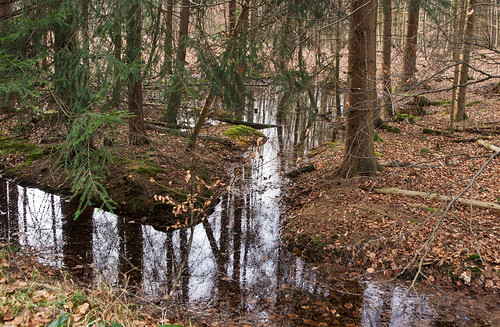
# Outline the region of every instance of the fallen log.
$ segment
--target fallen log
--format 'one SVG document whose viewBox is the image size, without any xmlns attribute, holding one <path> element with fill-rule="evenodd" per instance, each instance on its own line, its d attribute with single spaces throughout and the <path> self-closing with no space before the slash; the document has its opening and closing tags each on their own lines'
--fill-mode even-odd
<svg viewBox="0 0 500 327">
<path fill-rule="evenodd" d="M 415 191 L 401 189 L 395 188 L 374 188 L 373 191 L 380 194 L 404 195 L 409 196 L 416 196 L 428 199 L 433 199 L 445 201 L 452 201 L 455 197 L 441 195 L 434 193 L 430 193 Z M 476 207 L 478 208 L 489 209 L 500 211 L 500 205 L 494 203 L 475 200 L 471 200 L 462 198 L 459 198 L 455 201 L 464 205 Z"/>
<path fill-rule="evenodd" d="M 154 125 L 155 124 L 146 123 L 145 125 L 146 129 L 151 130 L 157 131 L 162 133 L 166 133 L 173 134 L 178 136 L 187 138 L 190 137 L 191 133 L 187 131 L 179 130 L 179 129 L 163 127 Z M 199 134 L 198 139 L 206 140 L 215 142 L 230 146 L 234 145 L 233 144 L 230 140 L 224 138 L 208 135 L 200 135 Z"/>
<path fill-rule="evenodd" d="M 423 128 L 423 134 L 427 134 L 444 135 L 449 135 L 449 133 L 448 131 L 444 131 L 436 130 L 428 128 Z"/>
<path fill-rule="evenodd" d="M 270 124 L 265 124 L 250 122 L 239 120 L 223 118 L 219 118 L 218 120 L 224 122 L 236 125 L 243 125 L 251 127 L 257 129 L 276 128 L 282 127 L 280 125 Z"/>
<path fill-rule="evenodd" d="M 291 171 L 288 172 L 284 175 L 287 177 L 297 177 L 302 174 L 305 173 L 310 172 L 315 170 L 315 169 L 314 165 L 308 165 L 306 166 L 300 167 Z"/>
<path fill-rule="evenodd" d="M 478 139 L 477 142 L 480 145 L 497 153 L 499 153 L 500 151 L 500 147 L 498 147 L 490 143 L 485 141 L 486 140 Z"/>
</svg>

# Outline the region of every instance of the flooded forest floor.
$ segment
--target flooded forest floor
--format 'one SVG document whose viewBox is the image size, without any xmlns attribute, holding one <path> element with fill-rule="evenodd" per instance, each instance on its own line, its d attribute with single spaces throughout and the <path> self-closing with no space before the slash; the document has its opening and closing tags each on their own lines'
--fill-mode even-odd
<svg viewBox="0 0 500 327">
<path fill-rule="evenodd" d="M 494 208 L 482 208 L 417 196 L 382 194 L 376 192 L 383 187 L 437 194 L 500 204 L 500 164 L 497 157 L 483 167 L 494 152 L 476 142 L 481 139 L 499 147 L 500 104 L 498 95 L 485 90 L 483 86 L 472 86 L 469 92 L 468 120 L 457 124 L 454 134 L 446 134 L 449 118 L 449 108 L 445 102 L 424 107 L 423 116 L 398 115 L 388 123 L 398 129 L 377 131 L 376 153 L 382 169 L 375 178 L 357 178 L 347 181 L 334 177 L 335 170 L 340 165 L 344 152 L 342 140 L 331 139 L 294 156 L 294 163 L 280 167 L 282 176 L 294 168 L 313 164 L 315 170 L 279 183 L 287 186 L 284 200 L 285 218 L 276 220 L 281 226 L 281 235 L 275 236 L 289 251 L 306 262 L 322 285 L 344 285 L 350 281 L 361 283 L 368 281 L 396 281 L 410 286 L 415 278 L 415 290 L 440 295 L 431 299 L 438 306 L 454 302 L 454 310 L 440 312 L 440 321 L 454 325 L 459 311 L 472 325 L 498 325 L 500 301 L 500 211 Z M 228 131 L 232 126 L 216 122 L 202 133 L 217 137 L 217 141 L 201 139 L 196 152 L 186 152 L 187 138 L 160 131 L 161 124 L 148 131 L 150 144 L 143 146 L 128 146 L 125 126 L 120 127 L 111 149 L 112 158 L 105 184 L 116 203 L 116 211 L 127 215 L 130 221 L 138 220 L 159 230 L 178 229 L 189 225 L 186 215 L 174 216 L 171 211 L 193 194 L 194 180 L 197 200 L 208 213 L 214 209 L 206 202 L 217 202 L 218 194 L 231 189 L 234 169 L 259 158 L 262 134 L 247 128 Z M 63 142 L 65 123 L 39 116 L 3 114 L 0 118 L 0 174 L 24 184 L 67 194 L 70 187 L 59 165 L 61 158 L 56 148 Z M 317 308 L 286 295 L 275 308 L 284 308 L 275 325 L 299 324 L 320 325 L 314 318 L 331 315 L 323 325 L 354 325 L 359 314 L 359 303 L 348 300 L 335 310 L 316 300 Z M 14 285 L 12 292 L 25 292 L 30 282 L 26 275 L 37 275 L 42 271 L 64 280 L 65 276 L 31 262 L 2 259 L 2 266 L 8 273 L 0 278 L 1 286 Z M 75 297 L 75 290 L 63 290 L 61 294 L 33 293 L 32 302 L 57 301 L 71 309 L 73 322 L 87 315 L 98 303 L 94 296 L 103 296 L 89 289 L 87 293 Z M 130 317 L 140 317 L 135 326 L 170 322 L 156 306 L 156 315 L 130 312 Z M 219 319 L 207 317 L 199 326 L 231 325 L 222 313 Z M 269 245 L 270 256 L 255 256 L 255 266 L 265 266 L 270 257 L 280 251 Z M 220 275 L 220 285 L 235 283 L 235 269 L 228 269 L 228 276 Z M 160 120 L 157 106 L 149 106 L 147 115 L 152 125 Z M 54 320 L 53 313 L 38 314 L 43 325 Z M 2 307 L 4 317 L 14 318 L 20 312 L 11 312 L 9 307 Z M 429 98 L 438 101 L 448 98 L 448 94 L 432 93 Z M 163 203 L 154 195 L 170 195 L 173 203 Z M 223 252 L 221 244 L 213 246 L 218 267 L 220 259 L 215 252 Z M 278 269 L 267 267 L 263 274 L 286 269 L 278 265 Z M 272 321 L 263 325 L 273 325 L 272 312 L 262 321 Z M 277 150 L 272 159 L 288 155 Z M 117 303 L 125 300 L 119 296 L 110 300 Z M 348 299 L 351 291 L 347 288 L 342 296 Z M 262 173 L 258 179 L 273 181 Z M 110 312 L 109 322 L 119 317 Z M 263 251 L 264 246 L 258 244 L 256 252 Z M 265 230 L 267 221 L 262 221 L 260 227 Z M 250 149 L 254 157 L 243 154 Z M 249 300 L 246 307 L 257 306 Z M 229 267 L 231 260 L 220 265 Z M 13 284 L 6 275 L 17 280 Z M 290 287 L 285 283 L 279 291 Z M 222 222 L 217 228 L 224 229 Z"/>
<path fill-rule="evenodd" d="M 500 163 L 497 158 L 486 162 L 497 151 L 481 146 L 481 139 L 499 148 L 500 106 L 498 94 L 492 93 L 493 82 L 487 88 L 483 85 L 471 87 L 468 96 L 467 113 L 470 119 L 456 124 L 454 134 L 447 133 L 449 123 L 449 103 L 441 101 L 448 98 L 448 93 L 432 93 L 428 95 L 435 104 L 421 107 L 425 114 L 417 117 L 402 115 L 388 123 L 397 131 L 377 130 L 376 154 L 382 169 L 374 178 L 360 177 L 347 181 L 334 176 L 344 154 L 343 144 L 332 142 L 323 144 L 307 153 L 300 165 L 313 165 L 316 170 L 296 176 L 287 199 L 288 208 L 284 231 L 290 249 L 318 265 L 328 279 L 328 272 L 338 265 L 350 267 L 346 273 L 355 279 L 390 280 L 404 280 L 409 286 L 414 280 L 420 289 L 432 289 L 457 305 L 451 315 L 467 311 L 477 318 L 477 322 L 471 321 L 463 325 L 500 325 L 499 302 L 500 282 L 500 190 Z M 450 202 L 459 196 L 464 199 L 475 199 L 493 204 L 496 208 L 485 208 Z M 377 191 L 386 188 L 423 192 L 418 197 L 401 194 L 382 194 Z M 431 199 L 431 193 L 451 197 L 443 200 Z M 430 89 L 438 89 L 440 85 L 433 85 Z"/>
</svg>

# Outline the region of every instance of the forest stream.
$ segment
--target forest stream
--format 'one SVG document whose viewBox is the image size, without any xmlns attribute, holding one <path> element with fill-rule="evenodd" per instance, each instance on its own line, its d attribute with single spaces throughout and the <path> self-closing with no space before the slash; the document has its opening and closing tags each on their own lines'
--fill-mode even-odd
<svg viewBox="0 0 500 327">
<path fill-rule="evenodd" d="M 287 171 L 307 149 L 332 138 L 331 132 L 322 130 L 321 120 L 316 121 L 307 135 L 298 136 L 298 126 L 305 124 L 300 115 L 291 116 L 291 121 L 283 125 L 283 129 L 271 128 L 262 130 L 269 140 L 258 150 L 248 153 L 249 165 L 236 166 L 233 173 L 237 181 L 234 187 L 223 195 L 212 214 L 203 222 L 189 229 L 166 232 L 127 218 L 97 209 L 86 210 L 76 221 L 72 219 L 75 207 L 67 198 L 33 188 L 21 186 L 4 179 L 0 180 L 0 231 L 3 241 L 20 244 L 25 251 L 36 256 L 39 262 L 57 268 L 65 268 L 82 280 L 97 283 L 103 281 L 116 287 L 126 286 L 141 295 L 143 299 L 162 305 L 171 300 L 170 304 L 194 321 L 219 321 L 223 324 L 282 326 L 312 325 L 319 326 L 343 325 L 370 326 L 443 326 L 456 324 L 440 321 L 440 309 L 427 300 L 429 295 L 408 295 L 406 285 L 386 282 L 382 284 L 371 280 L 345 282 L 345 271 L 331 272 L 332 279 L 324 279 L 317 271 L 317 267 L 291 252 L 280 237 L 281 224 L 284 218 L 282 199 L 290 183 L 282 172 Z M 253 122 L 277 125 L 277 100 L 271 93 L 254 103 Z M 184 260 L 185 264 L 182 275 L 176 280 L 177 274 Z M 456 316 L 458 322 L 468 322 L 467 316 Z M 176 282 L 178 286 L 169 300 L 170 290 Z M 304 143 L 305 147 L 298 149 L 297 143 Z M 188 242 L 193 232 L 191 249 Z"/>
</svg>

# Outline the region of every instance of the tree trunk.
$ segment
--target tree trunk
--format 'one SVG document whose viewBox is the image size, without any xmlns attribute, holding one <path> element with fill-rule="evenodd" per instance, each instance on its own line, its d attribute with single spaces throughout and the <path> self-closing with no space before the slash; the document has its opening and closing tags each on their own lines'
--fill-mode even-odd
<svg viewBox="0 0 500 327">
<path fill-rule="evenodd" d="M 450 112 L 450 121 L 449 132 L 453 134 L 454 128 L 454 124 L 455 114 L 457 106 L 457 86 L 459 78 L 459 67 L 458 62 L 460 58 L 460 52 L 463 36 L 464 38 L 465 18 L 465 14 L 464 12 L 467 4 L 467 0 L 454 0 L 452 8 L 452 15 L 453 19 L 452 24 L 452 30 L 457 32 L 452 34 L 452 59 L 456 64 L 454 68 L 454 77 L 453 82 Z"/>
<path fill-rule="evenodd" d="M 75 67 L 68 67 L 67 65 L 72 62 L 77 46 L 75 37 L 74 22 L 74 15 L 70 12 L 65 12 L 66 16 L 65 23 L 58 26 L 54 26 L 53 32 L 54 36 L 54 41 L 53 45 L 54 49 L 54 78 L 55 94 L 59 99 L 59 103 L 65 115 L 70 115 L 73 110 L 73 106 L 75 99 L 74 94 L 76 81 L 74 79 L 74 75 L 69 72 Z M 64 1 L 60 0 L 56 3 L 61 11 Z"/>
<path fill-rule="evenodd" d="M 409 0 L 408 16 L 406 37 L 403 58 L 403 75 L 402 86 L 406 89 L 410 87 L 415 84 L 416 62 L 417 43 L 418 29 L 419 18 L 420 4 L 420 0 Z"/>
<path fill-rule="evenodd" d="M 234 27 L 231 31 L 229 37 L 230 42 L 228 43 L 227 47 L 221 57 L 223 58 L 227 58 L 227 56 L 231 56 L 235 50 L 234 45 L 238 43 L 238 39 L 242 32 L 242 24 L 247 20 L 250 9 L 248 5 L 244 5 L 236 23 Z M 198 136 L 214 101 L 216 96 L 215 91 L 213 86 L 209 92 L 204 105 L 195 125 L 195 128 L 193 132 L 192 136 L 188 145 L 188 149 L 194 150 Z M 245 0 L 245 4 L 248 4 L 249 0 Z"/>
<path fill-rule="evenodd" d="M 231 32 L 234 28 L 236 24 L 236 0 L 230 0 L 229 2 L 228 9 L 229 23 L 228 28 L 228 30 L 231 34 Z"/>
<path fill-rule="evenodd" d="M 340 11 L 336 19 L 340 21 L 336 24 L 335 31 L 335 95 L 336 113 L 335 117 L 337 121 L 341 121 L 340 120 L 342 113 L 341 107 L 340 88 L 340 65 L 341 51 L 343 47 L 343 43 L 341 39 L 340 20 Z M 342 8 L 342 0 L 338 0 L 338 8 Z"/>
<path fill-rule="evenodd" d="M 174 77 L 171 88 L 171 92 L 168 101 L 166 110 L 164 114 L 164 120 L 168 123 L 173 126 L 177 124 L 177 119 L 178 111 L 180 107 L 184 89 L 181 78 L 181 73 L 185 64 L 187 48 L 187 42 L 189 27 L 190 8 L 191 4 L 190 0 L 182 0 L 182 5 L 180 19 L 177 58 L 179 67 L 176 68 L 177 72 Z"/>
<path fill-rule="evenodd" d="M 373 139 L 374 135 L 372 119 L 373 119 L 373 112 L 367 102 L 370 90 L 368 88 L 369 84 L 367 80 L 368 75 L 367 68 L 367 46 L 369 43 L 367 39 L 369 32 L 371 15 L 376 15 L 375 11 L 370 11 L 370 4 L 366 5 L 365 0 L 352 0 L 352 13 L 350 27 L 348 69 L 349 81 L 346 124 L 346 142 L 344 159 L 336 174 L 338 176 L 349 178 L 359 174 L 373 176 L 378 169 L 377 162 L 374 153 L 374 148 Z M 371 37 L 375 36 L 372 32 Z"/>
<path fill-rule="evenodd" d="M 137 0 L 128 8 L 127 45 L 127 55 L 128 63 L 131 67 L 128 77 L 128 109 L 130 113 L 134 115 L 128 119 L 129 133 L 129 142 L 135 145 L 139 145 L 148 143 L 144 122 L 143 100 L 141 66 L 142 62 L 141 57 L 141 32 L 142 26 L 141 7 L 139 1 Z"/>
<path fill-rule="evenodd" d="M 367 8 L 371 14 L 367 17 L 366 16 L 368 27 L 367 33 L 368 33 L 366 38 L 367 42 L 367 86 L 369 91 L 367 100 L 369 106 L 373 112 L 373 123 L 376 128 L 380 128 L 385 126 L 385 122 L 381 118 L 377 92 L 377 79 L 376 68 L 377 64 L 376 59 L 377 22 L 378 4 L 378 0 L 371 0 Z"/>
<path fill-rule="evenodd" d="M 12 13 L 12 2 L 15 0 L 4 0 L 0 1 L 0 32 L 4 30 L 9 19 Z"/>
<path fill-rule="evenodd" d="M 456 98 L 456 106 L 455 121 L 462 121 L 468 118 L 465 110 L 466 94 L 466 84 L 468 80 L 468 66 L 470 59 L 471 44 L 473 39 L 476 4 L 476 0 L 469 0 L 469 8 L 466 17 L 465 29 L 462 48 L 460 58 L 457 93 Z"/>
<path fill-rule="evenodd" d="M 165 42 L 164 49 L 165 47 L 164 62 L 164 73 L 171 74 L 173 73 L 172 61 L 173 47 L 173 14 L 174 0 L 167 0 L 166 8 L 165 27 Z"/>
<path fill-rule="evenodd" d="M 386 117 L 389 118 L 393 116 L 394 112 L 392 102 L 392 94 L 391 71 L 391 62 L 392 40 L 392 0 L 384 0 L 383 5 L 383 10 L 384 14 L 383 19 L 383 59 L 382 72 L 383 98 L 383 105 Z"/>
<path fill-rule="evenodd" d="M 111 29 L 111 35 L 110 35 L 113 45 L 113 54 L 114 58 L 118 61 L 122 61 L 122 50 L 123 46 L 122 31 L 122 26 L 117 17 Z M 122 84 L 120 76 L 120 69 L 117 64 L 114 70 L 114 74 L 116 79 L 113 89 L 112 94 L 111 105 L 116 108 L 120 108 L 120 101 L 122 88 Z"/>
</svg>

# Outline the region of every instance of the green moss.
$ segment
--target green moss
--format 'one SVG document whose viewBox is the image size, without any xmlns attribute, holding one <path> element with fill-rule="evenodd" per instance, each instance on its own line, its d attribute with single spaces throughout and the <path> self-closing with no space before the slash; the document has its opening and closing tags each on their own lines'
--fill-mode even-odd
<svg viewBox="0 0 500 327">
<path fill-rule="evenodd" d="M 433 152 L 431 149 L 426 148 L 422 148 L 420 151 L 420 155 L 422 156 L 430 154 Z"/>
<path fill-rule="evenodd" d="M 0 153 L 4 154 L 8 153 L 9 154 L 29 154 L 40 149 L 41 147 L 28 141 L 16 138 L 11 138 L 0 136 Z"/>
<path fill-rule="evenodd" d="M 395 133 L 401 133 L 401 129 L 397 127 L 389 126 L 387 129 L 388 132 Z"/>
<path fill-rule="evenodd" d="M 165 170 L 162 167 L 152 162 L 148 161 L 143 161 L 136 163 L 138 164 L 131 169 L 139 174 L 144 175 L 150 177 L 154 177 L 160 173 L 161 173 Z"/>
<path fill-rule="evenodd" d="M 436 101 L 431 101 L 431 104 L 434 105 L 441 105 L 447 107 L 447 106 L 451 106 L 451 100 L 438 100 Z"/>
<path fill-rule="evenodd" d="M 395 121 L 406 121 L 412 124 L 417 120 L 418 120 L 417 117 L 407 114 L 396 113 L 392 118 Z"/>
<path fill-rule="evenodd" d="M 481 276 L 481 269 L 479 267 L 475 266 L 471 266 L 467 268 L 473 273 L 473 276 L 477 278 Z"/>
<path fill-rule="evenodd" d="M 231 126 L 223 132 L 223 136 L 224 135 L 231 138 L 251 137 L 253 136 L 260 137 L 264 137 L 266 136 L 262 133 L 251 127 L 242 125 L 233 125 L 235 126 Z"/>
<path fill-rule="evenodd" d="M 466 104 L 466 107 L 472 107 L 473 105 L 481 103 L 481 101 L 477 100 L 478 101 L 473 101 Z"/>
<path fill-rule="evenodd" d="M 468 256 L 469 261 L 470 260 L 475 260 L 480 259 L 480 255 L 475 253 L 471 254 Z"/>
</svg>

